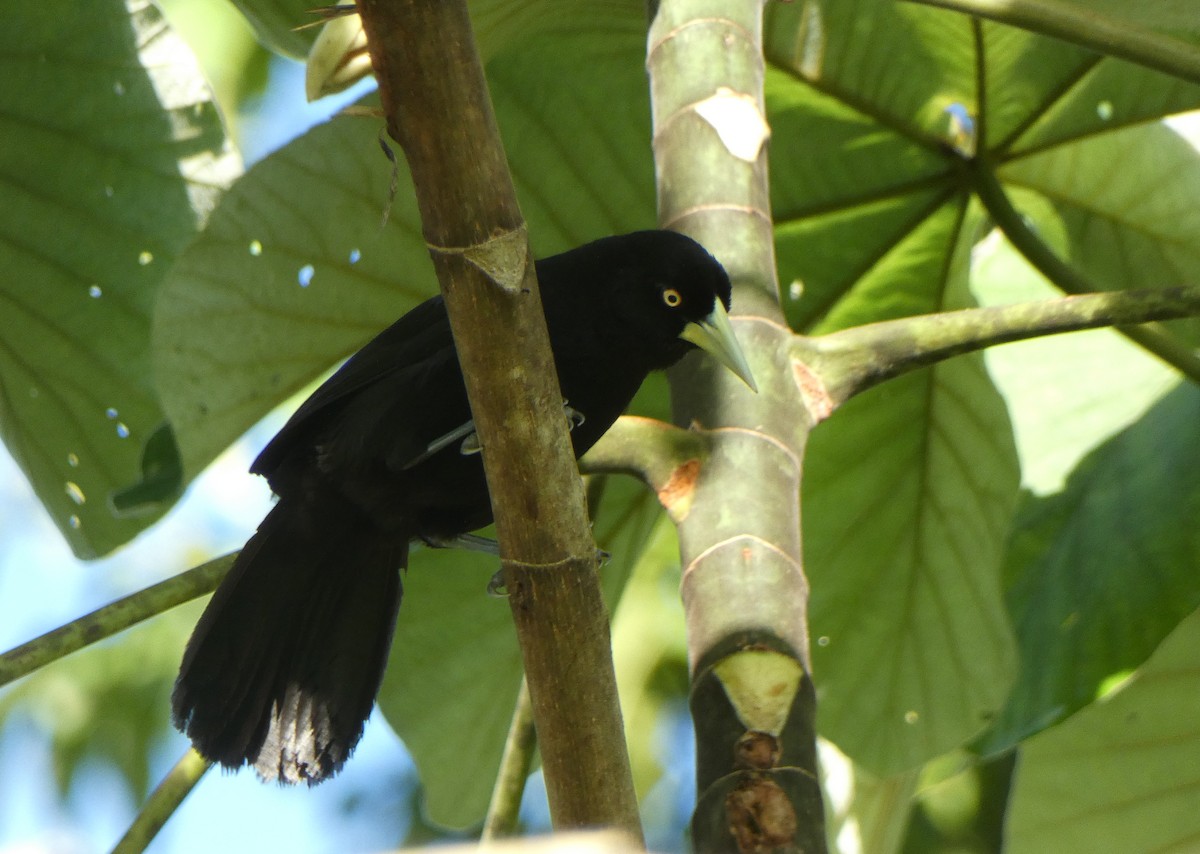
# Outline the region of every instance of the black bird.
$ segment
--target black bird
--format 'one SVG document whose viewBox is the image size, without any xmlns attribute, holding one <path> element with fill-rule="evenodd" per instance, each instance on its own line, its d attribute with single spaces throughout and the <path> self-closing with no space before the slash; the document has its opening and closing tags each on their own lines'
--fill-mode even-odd
<svg viewBox="0 0 1200 854">
<path fill-rule="evenodd" d="M 279 498 L 216 591 L 188 643 L 172 698 L 173 720 L 204 756 L 231 769 L 250 763 L 264 780 L 315 784 L 337 773 L 358 741 L 381 683 L 402 592 L 399 570 L 406 566 L 410 541 L 446 545 L 493 519 L 462 377 L 443 300 L 436 296 L 411 310 L 353 356 L 305 401 L 250 467 L 265 478 Z M 649 371 L 671 366 L 696 346 L 705 349 L 754 387 L 729 322 L 730 281 L 720 264 L 694 240 L 669 231 L 648 231 L 606 238 L 536 263 L 543 304 L 560 384 L 574 427 L 571 434 L 576 457 L 593 445 L 625 409 Z"/>
</svg>

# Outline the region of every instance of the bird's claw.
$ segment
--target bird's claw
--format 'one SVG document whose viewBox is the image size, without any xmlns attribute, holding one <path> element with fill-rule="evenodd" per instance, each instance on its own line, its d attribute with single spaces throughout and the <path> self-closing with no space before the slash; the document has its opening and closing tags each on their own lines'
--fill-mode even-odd
<svg viewBox="0 0 1200 854">
<path fill-rule="evenodd" d="M 563 399 L 563 406 L 567 419 L 569 432 L 581 426 L 585 423 L 586 419 L 585 415 L 581 412 L 571 407 L 566 399 Z"/>
<path fill-rule="evenodd" d="M 459 451 L 462 456 L 476 455 L 483 450 L 472 418 L 459 427 L 439 437 L 428 444 L 424 452 L 406 463 L 403 468 L 409 470 L 460 439 Z M 573 408 L 564 399 L 563 404 L 568 423 L 568 430 L 571 431 L 585 423 L 586 418 L 584 414 Z"/>
<path fill-rule="evenodd" d="M 504 579 L 504 571 L 502 567 L 489 580 L 486 590 L 488 595 L 497 598 L 507 598 L 509 594 Z M 598 564 L 601 568 L 610 561 L 611 554 L 602 549 L 597 548 L 595 555 Z"/>
</svg>

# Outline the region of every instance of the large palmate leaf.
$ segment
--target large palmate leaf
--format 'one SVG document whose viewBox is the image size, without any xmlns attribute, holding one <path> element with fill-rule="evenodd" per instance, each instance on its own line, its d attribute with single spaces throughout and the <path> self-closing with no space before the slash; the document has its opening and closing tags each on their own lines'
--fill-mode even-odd
<svg viewBox="0 0 1200 854">
<path fill-rule="evenodd" d="M 1192 851 L 1200 834 L 1200 813 L 1196 809 L 1196 792 L 1200 785 L 1200 683 L 1200 612 L 1193 612 L 1168 636 L 1147 663 L 1125 685 L 1070 720 L 1032 739 L 1023 747 L 1013 783 L 1005 836 L 1008 851 L 1018 853 L 1052 851 Z"/>
<path fill-rule="evenodd" d="M 344 119 L 324 124 L 254 166 L 221 201 L 204 233 L 187 249 L 172 272 L 157 305 L 154 331 L 157 377 L 161 397 L 177 437 L 186 474 L 191 477 L 274 406 L 286 399 L 433 291 L 433 278 L 410 191 L 398 193 L 385 226 L 382 220 L 390 169 L 376 142 L 377 128 L 367 121 Z"/>
<path fill-rule="evenodd" d="M 387 201 L 390 164 L 379 149 L 379 122 L 342 116 L 318 127 L 256 165 L 220 203 L 208 228 L 180 259 L 158 304 L 154 337 L 161 394 L 179 442 L 185 472 L 191 477 L 258 419 L 437 289 L 407 176 L 401 168 L 395 199 Z M 567 73 L 586 75 L 608 66 L 610 84 L 632 92 L 642 77 L 636 28 L 615 20 L 609 29 L 575 45 L 568 41 L 541 44 L 490 66 L 497 115 L 512 154 L 512 169 L 537 255 L 546 255 L 610 233 L 653 225 L 652 168 L 648 150 L 639 142 L 649 133 L 644 93 L 621 103 L 611 103 L 609 90 L 559 88 L 546 72 L 557 63 Z M 560 117 L 556 124 L 546 125 L 547 114 Z"/>
<path fill-rule="evenodd" d="M 1195 234 L 1186 200 L 1200 161 L 1166 129 L 1146 122 L 1200 104 L 1200 87 L 1016 29 L 926 8 L 859 0 L 768 6 L 766 91 L 772 127 L 772 189 L 780 273 L 789 318 L 796 327 L 816 331 L 955 306 L 947 272 L 972 238 L 970 217 L 946 231 L 945 212 L 963 203 L 973 189 L 962 158 L 977 158 L 999 178 L 1051 247 L 1096 276 L 1096 288 L 1164 285 L 1200 280 L 1185 233 Z M 894 381 L 852 403 L 816 432 L 805 464 L 805 552 L 812 583 L 812 625 L 821 730 L 866 768 L 889 773 L 919 764 L 972 731 L 981 732 L 1000 708 L 1014 672 L 1012 639 L 1000 598 L 999 573 L 1016 484 L 1011 429 L 985 376 L 965 385 L 966 367 L 952 363 L 918 377 Z M 1090 386 L 1067 382 L 1055 396 L 1084 401 Z M 991 297 L 1008 302 L 1003 286 L 998 282 Z M 1162 198 L 1144 191 L 1162 186 Z"/>
<path fill-rule="evenodd" d="M 427 814 L 435 823 L 462 828 L 480 821 L 487 807 L 521 679 L 521 660 L 508 603 L 485 594 L 490 576 L 500 568 L 496 559 L 450 551 L 414 553 L 405 581 L 405 600 L 395 634 L 392 657 L 379 698 L 381 708 L 414 757 L 425 789 Z M 654 496 L 629 480 L 609 483 L 594 525 L 597 544 L 613 557 L 602 569 L 606 600 L 612 608 L 619 598 L 622 586 L 637 564 L 660 510 Z"/>
<path fill-rule="evenodd" d="M 89 558 L 112 550 L 161 515 L 183 486 L 171 464 L 171 445 L 153 388 L 149 352 L 149 317 L 160 282 L 181 248 L 201 224 L 221 187 L 239 171 L 238 160 L 229 152 L 219 116 L 194 57 L 149 2 L 108 0 L 80 4 L 65 1 L 7 7 L 0 39 L 0 64 L 6 84 L 0 93 L 0 233 L 0 434 L 76 554 Z M 140 513 L 124 516 L 113 511 L 112 495 L 142 478 L 143 448 L 155 436 L 148 459 L 160 481 L 138 499 Z"/>
<path fill-rule="evenodd" d="M 1001 718 L 985 742 L 985 750 L 1007 749 L 1026 735 L 1071 714 L 1094 700 L 1107 680 L 1138 667 L 1182 618 L 1200 605 L 1200 578 L 1194 570 L 1200 560 L 1200 528 L 1179 522 L 1200 517 L 1200 445 L 1194 440 L 1200 419 L 1200 390 L 1189 384 L 1178 387 L 1135 423 L 1086 457 L 1059 494 L 1025 501 L 1018 516 L 1007 570 L 1010 577 L 1009 599 L 1021 645 L 1022 675 Z"/>
<path fill-rule="evenodd" d="M 645 5 L 635 0 L 593 0 L 587 3 L 564 3 L 550 0 L 470 0 L 469 9 L 480 55 L 486 60 L 534 37 L 554 33 L 566 35 L 606 28 L 613 19 L 633 20 L 636 15 L 644 18 Z M 304 58 L 319 30 L 313 25 L 322 21 L 312 0 L 232 0 L 252 24 L 263 43 L 279 53 L 297 58 Z"/>
<path fill-rule="evenodd" d="M 796 328 L 813 332 L 970 304 L 965 285 L 969 252 L 980 232 L 966 156 L 993 169 L 1046 241 L 1088 273 L 1089 259 L 1138 232 L 1138 251 L 1179 276 L 1190 276 L 1192 252 L 1166 245 L 1177 238 L 1168 223 L 1175 196 L 1156 206 L 1122 194 L 1123 180 L 1094 186 L 1118 150 L 1135 184 L 1164 173 L 1150 147 L 1166 137 L 1142 123 L 1200 103 L 1200 88 L 1022 31 L 888 0 L 815 1 L 768 6 L 766 92 L 772 129 L 772 199 L 787 315 Z M 962 359 L 879 388 L 846 407 L 815 435 L 806 464 L 806 558 L 813 582 L 814 653 L 823 729 L 858 762 L 886 774 L 914 766 L 982 731 L 1001 708 L 1015 674 L 1016 654 L 1002 596 L 1001 570 L 1018 480 L 1012 432 L 1002 400 L 977 359 Z M 184 259 L 161 303 L 156 344 L 163 360 L 162 389 L 190 475 L 260 415 L 321 372 L 434 287 L 403 177 L 388 226 L 378 226 L 388 166 L 376 150 L 377 122 L 338 118 L 263 162 L 215 214 L 211 227 Z M 643 66 L 644 24 L 640 8 L 621 6 L 622 14 L 569 19 L 588 4 L 529 4 L 513 9 L 539 18 L 540 35 L 491 37 L 482 25 L 491 88 L 525 212 L 539 255 L 607 233 L 653 224 L 653 181 Z M 448 777 L 430 786 L 443 819 L 461 823 L 475 813 L 479 792 L 457 813 Z M 1169 162 L 1190 187 L 1197 159 L 1180 147 Z M 497 728 L 471 744 L 470 756 L 494 755 Z M 420 592 L 448 611 L 468 591 Z M 390 715 L 402 728 L 406 688 L 389 692 Z M 465 722 L 493 712 L 475 699 L 458 710 Z M 506 630 L 499 621 L 486 632 L 471 632 L 479 649 Z M 427 775 L 447 766 L 444 753 L 420 759 Z M 485 4 L 475 4 L 476 21 L 504 22 Z M 1061 164 L 1073 163 L 1078 181 L 1063 187 Z M 1097 210 L 1113 228 L 1101 236 L 1092 228 Z M 1096 286 L 1151 284 L 1107 279 Z M 411 599 L 421 591 L 414 566 Z"/>
<path fill-rule="evenodd" d="M 821 732 L 873 771 L 890 774 L 919 765 L 983 730 L 1000 707 L 1015 673 L 1015 649 L 1002 602 L 999 569 L 1019 475 L 1005 407 L 976 357 L 959 360 L 891 382 L 851 402 L 812 435 L 804 481 L 805 553 L 812 587 L 811 626 L 815 639 L 813 660 L 819 691 L 818 722 Z M 970 230 L 959 207 L 948 205 L 880 262 L 858 285 L 857 300 L 843 300 L 828 320 L 839 325 L 853 322 L 852 306 L 868 312 L 885 303 L 899 316 L 936 310 L 963 299 Z"/>
<path fill-rule="evenodd" d="M 1173 626 L 1200 601 L 1194 570 L 1197 545 L 1189 519 L 1195 515 L 1198 462 L 1194 439 L 1197 412 L 1195 386 L 1179 385 L 1179 376 L 1111 331 L 1097 331 L 1006 346 L 988 354 L 988 361 L 1014 413 L 1025 481 L 1033 493 L 1025 497 L 1018 517 L 1007 568 L 1010 606 L 1014 614 L 1023 664 L 1017 685 L 996 725 L 979 746 L 986 751 L 1000 750 L 1091 702 L 1110 679 L 1139 665 Z M 1000 245 L 977 268 L 977 293 L 989 301 L 1002 289 L 1022 288 L 1021 298 L 1044 298 L 1048 286 Z"/>
</svg>

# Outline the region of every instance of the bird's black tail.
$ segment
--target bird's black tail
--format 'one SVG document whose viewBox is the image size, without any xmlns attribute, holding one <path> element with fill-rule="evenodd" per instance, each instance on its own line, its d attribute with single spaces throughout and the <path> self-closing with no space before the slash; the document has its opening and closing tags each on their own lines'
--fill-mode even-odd
<svg viewBox="0 0 1200 854">
<path fill-rule="evenodd" d="M 338 772 L 359 739 L 381 683 L 401 596 L 399 570 L 407 561 L 407 537 L 381 537 L 368 520 L 346 506 L 297 508 L 282 498 L 260 525 L 213 596 L 188 643 L 172 698 L 174 724 L 188 735 L 201 755 L 232 769 L 250 763 L 264 780 L 314 784 Z"/>
</svg>

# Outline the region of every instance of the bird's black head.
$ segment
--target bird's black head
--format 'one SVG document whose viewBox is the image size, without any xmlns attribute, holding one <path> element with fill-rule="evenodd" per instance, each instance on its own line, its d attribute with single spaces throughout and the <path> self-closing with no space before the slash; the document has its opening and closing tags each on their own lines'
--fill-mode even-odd
<svg viewBox="0 0 1200 854">
<path fill-rule="evenodd" d="M 588 334 L 616 362 L 637 360 L 643 371 L 669 367 L 695 347 L 703 348 L 753 386 L 751 376 L 726 318 L 732 292 L 729 278 L 721 264 L 697 242 L 676 232 L 658 230 L 608 237 L 538 263 L 548 317 L 559 309 L 595 319 Z M 570 325 L 580 333 L 580 323 Z"/>
</svg>

